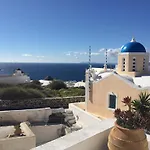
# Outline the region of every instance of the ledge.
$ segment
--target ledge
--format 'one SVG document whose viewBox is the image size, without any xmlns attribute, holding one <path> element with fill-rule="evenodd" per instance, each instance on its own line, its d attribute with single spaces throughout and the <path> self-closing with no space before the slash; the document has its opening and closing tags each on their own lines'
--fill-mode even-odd
<svg viewBox="0 0 150 150">
<path fill-rule="evenodd" d="M 82 129 L 78 131 L 72 133 L 60 138 L 53 141 L 40 146 L 33 149 L 32 150 L 69 150 L 105 150 L 107 147 L 107 140 L 110 129 L 112 128 L 114 124 L 114 120 L 112 119 L 108 119 L 110 120 L 105 120 L 99 123 L 99 126 L 98 124 L 89 126 Z"/>
</svg>

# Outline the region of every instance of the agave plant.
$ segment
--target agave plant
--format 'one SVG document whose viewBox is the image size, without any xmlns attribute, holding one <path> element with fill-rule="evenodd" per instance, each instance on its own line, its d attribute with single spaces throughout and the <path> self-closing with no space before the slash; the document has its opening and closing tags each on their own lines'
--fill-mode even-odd
<svg viewBox="0 0 150 150">
<path fill-rule="evenodd" d="M 150 94 L 149 94 L 145 92 L 143 94 L 143 92 L 139 94 L 139 99 L 133 100 L 132 103 L 133 109 L 139 113 L 143 116 L 146 117 L 148 114 L 149 116 L 150 110 Z"/>
<path fill-rule="evenodd" d="M 126 105 L 124 106 L 128 106 L 128 110 L 124 111 L 119 110 L 121 109 L 116 109 L 114 113 L 114 115 L 117 119 L 117 124 L 125 128 L 131 129 L 135 129 L 139 128 L 148 129 L 149 131 L 150 123 L 150 94 L 146 93 L 140 93 L 139 95 L 139 99 L 133 100 L 132 102 L 131 97 L 128 96 L 123 99 L 122 102 Z"/>
</svg>

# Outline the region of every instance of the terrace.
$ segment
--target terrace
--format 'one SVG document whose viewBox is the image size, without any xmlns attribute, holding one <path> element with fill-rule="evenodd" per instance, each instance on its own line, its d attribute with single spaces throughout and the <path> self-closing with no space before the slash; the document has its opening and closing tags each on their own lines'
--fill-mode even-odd
<svg viewBox="0 0 150 150">
<path fill-rule="evenodd" d="M 57 150 L 108 150 L 107 145 L 107 141 L 109 133 L 114 124 L 115 119 L 111 119 L 101 120 L 76 106 L 76 104 L 70 104 L 68 108 L 74 112 L 74 115 L 78 116 L 78 122 L 82 123 L 83 128 L 82 129 L 67 135 L 59 138 L 53 141 L 47 143 L 43 145 L 37 147 L 31 150 L 50 150 L 48 149 Z M 150 135 L 147 135 L 148 140 L 149 144 L 149 150 L 150 148 Z"/>
<path fill-rule="evenodd" d="M 82 128 L 83 127 L 76 123 L 75 118 L 72 112 L 73 111 L 63 109 L 63 108 L 58 109 L 42 108 L 40 109 L 34 109 L 16 110 L 4 111 L 0 111 L 0 150 L 28 150 L 35 147 L 45 143 L 49 142 L 58 138 L 65 135 L 69 134 Z M 20 132 L 19 134 L 15 134 L 19 131 L 15 132 L 16 128 L 20 123 L 19 133 Z"/>
<path fill-rule="evenodd" d="M 14 127 L 10 125 L 4 126 L 4 125 L 0 127 L 0 146 L 1 150 L 30 150 L 28 149 L 37 150 L 108 150 L 107 145 L 107 141 L 109 133 L 114 124 L 115 119 L 109 119 L 103 120 L 83 110 L 78 106 L 83 106 L 83 103 L 69 103 L 69 109 L 64 110 L 63 108 L 57 109 L 52 109 L 48 108 L 40 109 L 18 110 L 12 111 L 0 111 L 1 122 L 4 122 L 8 124 L 14 123 L 14 124 L 19 122 L 26 121 L 26 122 L 21 123 L 21 128 L 25 136 L 8 138 L 8 135 L 13 133 Z M 64 126 L 64 122 L 58 123 L 58 120 L 63 118 L 57 118 L 65 112 L 67 112 L 66 116 L 72 120 L 68 121 L 73 124 L 69 127 Z M 147 135 L 148 140 L 149 144 L 149 150 L 150 148 L 150 135 Z M 52 123 L 45 123 L 49 120 Z M 24 145 L 24 147 L 20 148 L 21 145 Z M 56 114 L 60 114 L 57 116 L 56 118 Z"/>
</svg>

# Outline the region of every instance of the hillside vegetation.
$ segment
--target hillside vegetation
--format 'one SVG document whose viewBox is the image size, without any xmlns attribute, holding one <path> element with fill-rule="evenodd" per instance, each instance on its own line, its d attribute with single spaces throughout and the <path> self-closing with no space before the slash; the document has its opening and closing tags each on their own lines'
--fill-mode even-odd
<svg viewBox="0 0 150 150">
<path fill-rule="evenodd" d="M 34 81 L 30 83 L 27 83 L 18 85 L 14 85 L 0 84 L 0 99 L 5 100 L 16 100 L 20 99 L 21 100 L 26 99 L 37 98 L 54 97 L 60 97 L 77 96 L 84 96 L 85 94 L 85 90 L 82 86 L 82 88 L 67 88 L 66 84 L 62 81 L 58 80 L 53 80 L 48 86 L 44 87 L 42 87 L 40 82 L 38 81 Z"/>
</svg>

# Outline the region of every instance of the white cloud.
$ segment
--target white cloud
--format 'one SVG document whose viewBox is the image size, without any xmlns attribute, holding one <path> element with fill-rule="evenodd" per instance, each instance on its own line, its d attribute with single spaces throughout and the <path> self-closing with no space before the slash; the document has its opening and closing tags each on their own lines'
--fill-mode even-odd
<svg viewBox="0 0 150 150">
<path fill-rule="evenodd" d="M 35 56 L 38 58 L 44 58 L 46 56 Z"/>
<path fill-rule="evenodd" d="M 66 53 L 67 56 L 70 56 L 72 54 L 70 53 Z"/>
<path fill-rule="evenodd" d="M 98 51 L 101 52 L 105 52 L 106 50 L 106 48 L 102 48 Z"/>
<path fill-rule="evenodd" d="M 107 49 L 107 53 L 108 57 L 117 57 L 119 52 L 120 52 L 120 48 L 111 48 Z M 106 52 L 106 49 L 104 48 L 103 48 L 99 50 L 100 53 L 104 53 L 105 56 Z"/>
<path fill-rule="evenodd" d="M 108 50 L 107 48 L 107 53 L 108 57 L 117 57 L 120 50 L 120 48 L 109 48 Z M 89 53 L 87 52 L 82 52 L 74 51 L 76 52 L 72 51 L 68 51 L 68 52 L 64 54 L 67 56 L 74 56 L 76 58 L 80 57 L 78 56 L 89 55 Z M 102 54 L 102 52 L 105 56 L 106 52 L 106 48 L 102 48 L 96 52 L 92 52 L 91 54 L 94 58 L 94 56 L 98 56 Z"/>
<path fill-rule="evenodd" d="M 33 55 L 29 54 L 22 54 L 23 57 L 31 57 Z"/>
<path fill-rule="evenodd" d="M 66 53 L 65 54 L 65 55 L 70 56 L 85 55 L 89 54 L 86 52 L 79 52 L 75 51 L 77 52 L 70 51 Z"/>
<path fill-rule="evenodd" d="M 93 56 L 97 56 L 101 54 L 98 52 L 94 52 L 90 54 Z"/>
<path fill-rule="evenodd" d="M 85 52 L 79 52 L 80 55 L 87 55 L 89 53 Z"/>
</svg>

